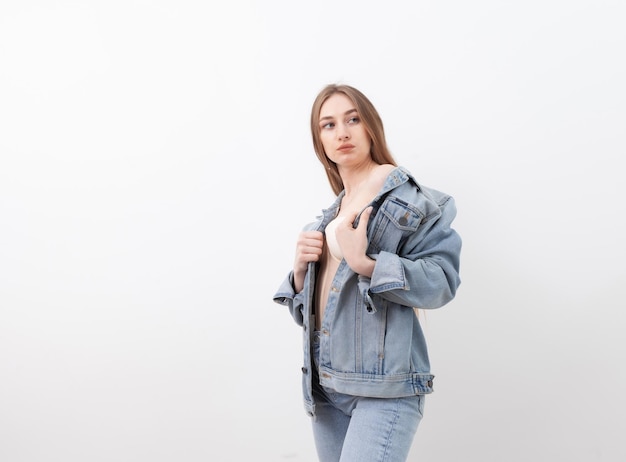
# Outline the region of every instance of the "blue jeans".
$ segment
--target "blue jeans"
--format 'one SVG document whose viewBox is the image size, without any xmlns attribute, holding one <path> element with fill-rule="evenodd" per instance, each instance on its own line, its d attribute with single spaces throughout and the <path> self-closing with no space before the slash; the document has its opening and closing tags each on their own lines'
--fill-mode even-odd
<svg viewBox="0 0 626 462">
<path fill-rule="evenodd" d="M 405 462 L 423 413 L 425 396 L 421 395 L 399 398 L 374 398 L 346 395 L 320 385 L 317 374 L 319 351 L 319 333 L 315 331 L 312 352 L 314 364 L 313 393 L 316 405 L 316 415 L 312 421 L 314 439 L 320 462 Z"/>
</svg>

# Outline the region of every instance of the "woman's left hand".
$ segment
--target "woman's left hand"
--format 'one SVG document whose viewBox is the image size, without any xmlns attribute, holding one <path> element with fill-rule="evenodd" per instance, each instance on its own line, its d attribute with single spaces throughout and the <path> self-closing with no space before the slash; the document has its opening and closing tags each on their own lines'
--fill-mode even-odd
<svg viewBox="0 0 626 462">
<path fill-rule="evenodd" d="M 372 210 L 371 205 L 361 213 L 357 227 L 353 228 L 353 223 L 359 212 L 350 213 L 346 218 L 336 229 L 336 238 L 342 252 L 343 256 L 347 263 L 354 272 L 371 278 L 375 265 L 375 261 L 366 255 L 368 245 L 367 234 L 367 227 Z"/>
</svg>

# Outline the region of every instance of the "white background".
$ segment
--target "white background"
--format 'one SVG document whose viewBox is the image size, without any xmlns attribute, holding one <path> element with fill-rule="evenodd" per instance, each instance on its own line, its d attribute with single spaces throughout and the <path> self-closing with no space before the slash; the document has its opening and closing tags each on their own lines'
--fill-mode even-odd
<svg viewBox="0 0 626 462">
<path fill-rule="evenodd" d="M 463 237 L 462 284 L 454 302 L 427 315 L 425 324 L 436 382 L 411 453 L 411 461 L 625 461 L 625 273 L 623 159 L 626 152 L 626 4 L 620 0 L 438 1 L 117 1 L 4 1 L 0 2 L 0 458 L 1 462 L 198 461 L 315 461 L 314 445 L 300 394 L 300 332 L 284 308 L 272 302 L 272 296 L 292 264 L 297 232 L 332 201 L 332 193 L 311 146 L 308 117 L 313 98 L 327 82 L 349 83 L 364 91 L 380 111 L 393 154 L 424 184 L 451 193 L 458 203 L 456 228 Z"/>
</svg>

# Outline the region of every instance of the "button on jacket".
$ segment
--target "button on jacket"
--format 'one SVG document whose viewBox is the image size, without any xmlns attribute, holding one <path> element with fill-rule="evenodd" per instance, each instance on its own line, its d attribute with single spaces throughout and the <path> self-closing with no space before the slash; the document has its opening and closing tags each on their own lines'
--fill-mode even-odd
<svg viewBox="0 0 626 462">
<path fill-rule="evenodd" d="M 374 207 L 367 228 L 368 256 L 376 261 L 371 278 L 355 274 L 343 259 L 333 279 L 320 329 L 319 379 L 322 386 L 349 395 L 390 398 L 432 393 L 434 376 L 431 372 L 425 338 L 413 308 L 428 309 L 439 308 L 453 299 L 460 282 L 459 273 L 461 238 L 451 225 L 456 213 L 454 199 L 445 193 L 419 185 L 412 175 L 403 167 L 396 167 L 388 176 L 380 192 L 370 204 Z M 312 364 L 310 347 L 315 325 L 314 300 L 317 263 L 309 263 L 302 292 L 294 293 L 293 271 L 289 273 L 274 296 L 274 301 L 287 306 L 296 323 L 302 327 L 304 359 L 302 382 L 305 409 L 309 415 L 315 415 L 315 405 L 312 393 Z M 309 224 L 303 229 L 323 231 L 338 212 L 343 194 L 343 190 L 329 209 L 324 210 L 315 222 Z"/>
</svg>

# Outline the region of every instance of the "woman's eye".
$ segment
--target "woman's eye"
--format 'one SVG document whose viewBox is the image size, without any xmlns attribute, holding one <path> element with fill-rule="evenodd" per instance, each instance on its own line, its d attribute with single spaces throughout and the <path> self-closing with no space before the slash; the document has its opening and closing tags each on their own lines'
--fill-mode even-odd
<svg viewBox="0 0 626 462">
<path fill-rule="evenodd" d="M 348 120 L 348 123 L 352 124 L 356 124 L 360 122 L 360 119 L 357 117 L 353 117 Z"/>
<path fill-rule="evenodd" d="M 333 122 L 329 122 L 327 123 L 323 125 L 322 124 L 322 129 L 329 129 L 334 127 L 334 123 Z"/>
</svg>

